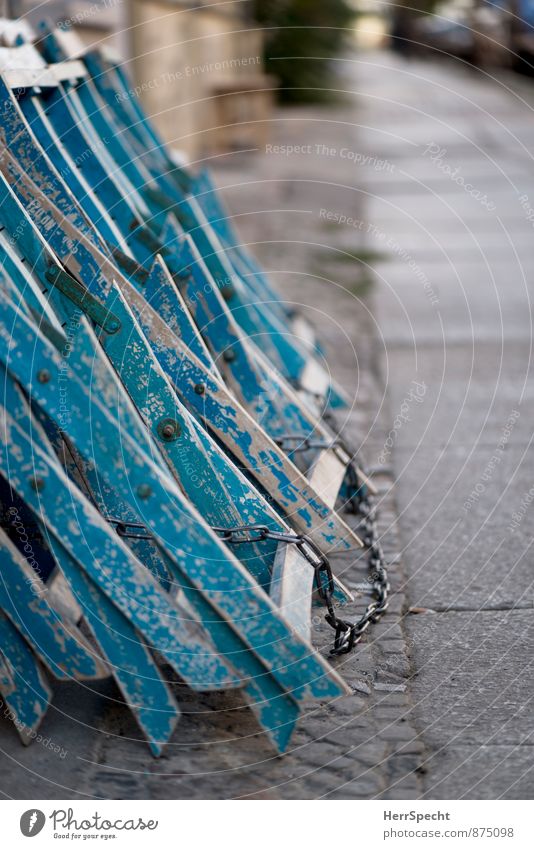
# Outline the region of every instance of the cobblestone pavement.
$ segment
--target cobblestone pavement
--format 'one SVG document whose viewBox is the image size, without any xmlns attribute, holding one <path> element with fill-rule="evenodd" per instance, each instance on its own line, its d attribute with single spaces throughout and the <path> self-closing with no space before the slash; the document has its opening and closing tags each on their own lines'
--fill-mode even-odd
<svg viewBox="0 0 534 849">
<path fill-rule="evenodd" d="M 272 141 L 265 151 L 225 155 L 212 163 L 237 226 L 288 301 L 302 305 L 324 343 L 326 362 L 355 403 L 339 422 L 347 439 L 375 468 L 380 493 L 380 528 L 392 585 L 391 609 L 352 654 L 335 662 L 354 693 L 338 702 L 316 706 L 304 715 L 285 758 L 275 757 L 238 693 L 197 696 L 177 687 L 184 715 L 163 758 L 152 761 L 109 682 L 80 699 L 78 688 L 59 687 L 44 732 L 66 752 L 61 757 L 42 744 L 23 751 L 9 726 L 0 719 L 0 740 L 10 775 L 4 769 L 3 793 L 18 798 L 253 798 L 404 799 L 531 795 L 528 737 L 533 721 L 525 715 L 528 651 L 532 657 L 532 597 L 528 563 L 516 566 L 520 590 L 502 577 L 520 559 L 531 524 L 526 514 L 519 532 L 493 563 L 490 551 L 496 532 L 487 527 L 483 541 L 468 549 L 486 519 L 480 495 L 470 511 L 460 509 L 492 455 L 510 411 L 519 403 L 511 389 L 523 374 L 524 315 L 518 297 L 504 304 L 514 328 L 506 397 L 483 419 L 498 364 L 499 333 L 482 284 L 484 260 L 502 262 L 484 207 L 421 153 L 428 144 L 446 146 L 454 166 L 467 160 L 485 193 L 497 182 L 483 144 L 494 152 L 500 143 L 489 116 L 483 125 L 469 98 L 480 99 L 507 124 L 527 130 L 528 107 L 504 93 L 497 83 L 448 66 L 402 65 L 390 57 L 377 54 L 346 64 L 344 88 L 356 92 L 327 108 L 282 111 L 273 122 Z M 458 300 L 462 285 L 446 289 L 454 275 L 450 253 L 460 257 L 474 289 L 473 308 L 485 334 L 468 395 L 463 390 L 467 356 L 466 305 Z M 357 591 L 366 577 L 362 559 L 355 553 L 335 558 L 335 570 L 356 592 L 355 613 L 367 602 Z M 498 212 L 524 252 L 532 234 L 509 197 Z M 528 440 L 528 415 L 521 415 L 512 427 L 511 452 L 520 452 Z M 485 488 L 491 507 L 507 479 L 504 460 Z M 445 205 L 468 203 L 469 228 L 457 224 L 464 210 L 436 214 L 432 199 Z M 318 624 L 313 639 L 327 652 L 330 630 Z M 443 380 L 444 344 L 436 315 L 447 331 L 448 379 Z M 484 247 L 482 260 L 474 251 L 469 236 L 475 231 Z M 526 475 L 514 487 L 516 502 L 530 485 Z M 465 486 L 447 501 L 447 494 L 459 486 L 456 464 L 461 466 Z M 509 171 L 526 173 L 510 153 Z M 515 646 L 512 657 L 502 649 L 510 640 Z M 513 295 L 520 285 L 506 279 Z M 481 441 L 479 417 L 487 430 Z"/>
</svg>

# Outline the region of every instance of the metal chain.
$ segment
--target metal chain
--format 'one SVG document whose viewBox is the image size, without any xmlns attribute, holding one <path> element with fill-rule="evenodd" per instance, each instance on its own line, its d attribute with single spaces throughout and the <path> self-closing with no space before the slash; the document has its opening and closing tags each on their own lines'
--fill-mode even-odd
<svg viewBox="0 0 534 849">
<path fill-rule="evenodd" d="M 356 493 L 350 498 L 350 507 L 355 514 L 361 517 L 361 522 L 357 529 L 362 541 L 368 552 L 368 560 L 369 578 L 373 599 L 360 619 L 352 623 L 338 619 L 334 649 L 330 653 L 338 655 L 350 652 L 361 639 L 370 624 L 377 623 L 389 606 L 389 594 L 390 588 L 384 556 L 380 542 L 376 518 L 376 508 L 366 486 L 360 480 L 356 469 L 353 464 L 349 467 L 351 480 L 350 482 Z"/>
<path fill-rule="evenodd" d="M 350 509 L 362 519 L 357 530 L 368 553 L 369 580 L 373 599 L 359 620 L 351 622 L 341 618 L 335 613 L 335 580 L 329 560 L 308 535 L 274 531 L 262 524 L 236 526 L 232 528 L 212 527 L 223 542 L 233 545 L 249 544 L 271 540 L 294 545 L 313 568 L 316 589 L 327 610 L 325 620 L 335 632 L 334 645 L 330 652 L 333 657 L 350 652 L 359 642 L 371 623 L 377 623 L 388 607 L 389 584 L 384 556 L 380 544 L 376 520 L 376 511 L 366 486 L 360 480 L 355 466 L 351 464 L 348 472 L 350 485 L 354 492 L 349 503 Z M 153 537 L 142 523 L 124 521 L 106 516 L 108 523 L 115 525 L 119 537 L 149 541 Z"/>
<path fill-rule="evenodd" d="M 327 557 L 320 550 L 314 541 L 309 537 L 303 534 L 274 531 L 263 525 L 258 524 L 226 528 L 216 527 L 212 528 L 220 537 L 222 541 L 235 545 L 260 542 L 267 540 L 272 540 L 294 545 L 314 569 L 315 576 L 318 589 L 325 584 L 333 594 L 335 587 L 333 574 Z"/>
<path fill-rule="evenodd" d="M 149 540 L 153 540 L 153 535 L 147 531 L 146 525 L 142 523 L 130 521 L 126 521 L 111 517 L 105 517 L 108 523 L 115 526 L 115 530 L 119 536 L 126 539 Z M 128 528 L 136 529 L 136 531 L 129 531 Z"/>
<path fill-rule="evenodd" d="M 311 437 L 304 434 L 295 435 L 291 434 L 285 434 L 274 439 L 275 443 L 283 450 L 292 453 L 303 452 L 307 450 L 326 450 L 335 448 L 343 444 L 338 436 L 329 440 Z M 292 443 L 296 443 L 294 447 L 291 447 Z"/>
<path fill-rule="evenodd" d="M 348 653 L 358 644 L 371 623 L 377 623 L 388 607 L 389 584 L 384 556 L 380 544 L 376 520 L 376 511 L 368 491 L 364 484 L 360 483 L 356 469 L 351 465 L 352 483 L 357 485 L 351 500 L 352 510 L 362 518 L 358 530 L 364 546 L 368 549 L 369 577 L 373 599 L 359 620 L 351 622 L 337 616 L 334 604 L 335 583 L 332 570 L 328 559 L 307 535 L 276 532 L 263 525 L 252 525 L 229 528 L 213 528 L 223 541 L 235 545 L 273 540 L 295 545 L 314 569 L 316 589 L 327 610 L 325 621 L 335 630 L 334 645 L 329 654 L 336 656 Z"/>
</svg>

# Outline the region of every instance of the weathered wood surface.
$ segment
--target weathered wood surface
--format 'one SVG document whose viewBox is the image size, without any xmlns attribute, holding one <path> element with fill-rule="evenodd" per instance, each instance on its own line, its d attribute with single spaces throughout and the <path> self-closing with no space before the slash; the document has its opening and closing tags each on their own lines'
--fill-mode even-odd
<svg viewBox="0 0 534 849">
<path fill-rule="evenodd" d="M 233 626 L 274 677 L 298 696 L 337 694 L 345 690 L 341 680 L 311 648 L 297 637 L 289 640 L 290 630 L 275 606 L 185 500 L 171 478 L 163 475 L 138 445 L 131 444 L 128 434 L 123 434 L 120 444 L 115 437 L 110 439 L 114 426 L 109 414 L 93 399 L 89 397 L 75 376 L 67 369 L 70 405 L 72 412 L 71 437 L 85 458 L 92 461 L 127 500 L 136 504 L 143 520 L 181 573 Z M 15 315 L 9 303 L 0 299 L 0 318 L 4 327 L 9 326 L 12 332 L 0 335 L 0 359 L 25 387 L 31 390 L 32 398 L 56 421 L 58 417 L 57 382 L 58 359 L 56 355 L 33 330 L 21 314 Z M 104 530 L 96 510 L 90 522 L 92 540 L 100 537 Z M 35 360 L 52 375 L 46 383 L 34 382 Z M 35 495 L 28 481 L 24 479 L 22 497 L 31 504 Z M 143 492 L 148 483 L 151 492 L 142 499 L 133 494 Z M 30 361 L 23 353 L 29 348 L 36 352 Z M 132 591 L 139 597 L 139 582 L 135 579 Z M 155 592 L 154 603 L 163 603 L 161 595 Z M 101 542 L 107 546 L 110 540 L 106 536 Z M 217 570 L 212 569 L 214 561 L 220 564 Z M 25 435 L 17 432 L 17 442 Z M 47 474 L 58 473 L 47 467 Z"/>
<path fill-rule="evenodd" d="M 52 692 L 38 660 L 26 642 L 7 616 L 0 610 L 0 695 L 8 708 L 18 733 L 23 743 L 29 745 L 45 714 L 52 696 Z"/>
<path fill-rule="evenodd" d="M 133 699 L 133 710 L 154 754 L 161 754 L 161 744 L 171 732 L 177 715 L 166 691 L 160 692 L 159 671 L 155 667 L 148 676 L 145 669 L 138 684 L 136 679 L 149 660 L 142 647 L 136 646 L 135 633 L 126 617 L 120 617 L 120 613 L 96 584 L 79 572 L 70 554 L 52 539 L 52 543 L 57 561 L 75 589 L 78 597 L 88 618 L 88 624 L 107 657 L 121 691 L 128 701 Z M 166 577 L 172 576 L 169 588 L 173 597 L 179 600 L 178 608 L 186 620 L 195 618 L 195 613 L 205 619 L 209 631 L 220 649 L 229 654 L 242 672 L 244 685 L 252 709 L 276 747 L 283 750 L 287 744 L 298 715 L 298 707 L 292 697 L 265 673 L 265 669 L 252 654 L 244 652 L 242 642 L 198 592 L 194 594 L 195 602 L 189 612 L 184 607 L 184 579 L 171 559 L 163 555 L 166 562 Z M 99 479 L 97 489 L 93 489 L 93 498 L 98 497 L 106 509 L 110 509 L 110 495 L 117 501 L 116 494 Z M 101 368 L 95 368 L 93 363 L 93 390 L 102 388 L 104 397 L 110 382 L 108 372 L 101 373 Z M 87 378 L 86 367 L 92 358 L 86 354 L 76 357 L 80 368 L 77 372 Z M 151 712 L 158 697 L 162 715 Z M 56 575 L 50 588 L 52 593 L 58 581 Z M 88 333 L 81 334 L 84 342 L 88 342 Z M 91 472 L 86 465 L 85 473 L 90 478 Z M 125 641 L 121 635 L 126 630 L 128 637 Z M 78 335 L 76 351 L 81 347 Z M 103 366 L 102 358 L 97 361 Z"/>
<path fill-rule="evenodd" d="M 249 446 L 246 458 L 234 439 L 228 449 L 237 457 L 244 460 L 253 474 L 262 473 L 262 484 L 301 531 L 323 538 L 320 544 L 325 545 L 330 549 L 340 545 L 347 547 L 358 542 L 353 533 L 334 511 L 324 504 L 304 477 L 273 442 L 266 438 L 260 428 L 247 416 L 246 426 L 241 428 L 241 443 Z M 114 278 L 123 291 L 127 291 L 128 302 L 135 308 L 135 290 L 100 251 L 66 219 L 62 218 L 40 190 L 19 170 L 20 181 L 19 190 L 28 199 L 37 194 L 41 202 L 57 225 L 54 231 L 54 248 L 67 268 L 87 284 L 96 295 L 106 298 L 111 284 L 107 281 Z M 138 301 L 141 305 L 139 317 L 146 331 L 147 314 L 152 324 L 157 324 L 161 336 L 170 332 L 142 298 L 138 295 Z M 229 407 L 226 412 L 226 420 L 236 435 L 235 403 L 230 400 L 230 394 L 225 392 Z M 204 399 L 197 396 L 194 387 L 205 380 L 196 373 L 194 383 L 189 379 L 189 385 L 193 390 L 189 398 L 205 409 Z M 258 438 L 259 444 L 254 463 L 250 448 L 252 431 Z M 207 422 L 213 431 L 213 422 L 220 421 L 220 411 L 211 410 Z M 187 359 L 194 360 L 188 349 L 182 348 L 181 369 L 187 366 Z M 224 425 L 217 430 L 217 435 L 228 443 L 229 434 Z M 100 269 L 96 278 L 92 271 L 96 263 L 110 276 L 103 281 Z M 79 258 L 81 254 L 88 256 L 90 262 L 81 264 Z M 172 368 L 176 369 L 176 356 L 171 352 Z M 72 255 L 72 243 L 74 239 L 76 244 L 76 255 Z M 39 228 L 39 218 L 34 222 Z M 219 388 L 222 395 L 223 387 L 220 383 Z M 213 385 L 213 380 L 209 380 L 209 386 Z M 167 356 L 164 361 L 170 364 Z"/>
<path fill-rule="evenodd" d="M 217 353 L 224 344 L 223 358 L 227 353 L 229 341 L 232 346 L 232 358 L 227 369 L 234 378 L 234 388 L 242 392 L 245 388 L 248 393 L 247 399 L 250 404 L 251 390 L 256 385 L 256 394 L 260 397 L 255 403 L 268 410 L 256 408 L 255 412 L 262 417 L 263 423 L 272 427 L 274 422 L 287 431 L 293 421 L 301 433 L 307 433 L 308 427 L 315 428 L 320 433 L 326 430 L 314 421 L 303 403 L 299 404 L 298 399 L 289 387 L 284 387 L 283 382 L 277 379 L 275 372 L 265 360 L 261 367 L 259 379 L 254 380 L 256 373 L 255 368 L 249 368 L 248 380 L 243 381 L 242 366 L 231 366 L 236 358 L 236 351 L 241 355 L 236 359 L 247 360 L 246 342 L 239 338 L 236 328 L 232 328 L 231 323 L 221 323 L 220 316 L 214 321 L 213 316 L 207 325 L 210 329 L 211 341 L 217 336 L 217 329 L 223 329 L 222 339 L 215 345 Z M 321 371 L 317 363 L 310 359 L 304 370 L 305 374 L 318 372 L 315 377 L 311 376 L 310 385 L 321 395 L 322 388 L 318 386 L 318 380 L 321 376 Z M 215 298 L 215 309 L 219 308 L 224 309 L 224 304 L 220 298 L 220 293 L 202 293 L 205 299 L 211 300 L 211 309 Z M 114 201 L 114 209 L 118 203 L 113 200 L 120 196 L 120 192 L 107 177 L 103 180 L 99 179 L 99 183 L 110 183 L 113 192 L 108 199 L 110 203 Z M 130 230 L 132 216 L 131 211 L 127 211 L 123 229 Z M 76 123 L 71 121 L 68 134 L 79 133 Z M 56 107 L 63 109 L 63 120 L 65 108 L 60 97 Z M 80 146 L 87 150 L 86 141 Z M 322 385 L 326 392 L 326 382 Z M 219 303 L 217 303 L 217 294 L 219 294 Z"/>
<path fill-rule="evenodd" d="M 110 140 L 110 151 L 120 166 L 128 171 L 129 177 L 137 190 L 147 201 L 156 215 L 158 208 L 173 209 L 182 225 L 190 233 L 216 282 L 226 292 L 230 308 L 238 310 L 243 328 L 250 336 L 262 332 L 264 343 L 275 365 L 289 378 L 297 380 L 302 372 L 309 357 L 298 341 L 289 335 L 283 321 L 283 312 L 277 317 L 274 311 L 265 311 L 258 305 L 254 290 L 250 291 L 246 276 L 240 276 L 233 266 L 215 229 L 210 227 L 201 205 L 193 195 L 184 195 L 175 183 L 167 177 L 170 162 L 164 155 L 162 147 L 143 131 L 148 123 L 136 107 L 128 112 L 129 97 L 116 97 L 125 92 L 120 80 L 115 74 L 116 87 L 113 86 L 113 75 L 94 51 L 84 57 L 88 69 L 94 73 L 93 86 L 89 80 L 81 88 L 81 98 L 96 129 L 101 135 L 106 126 L 119 126 L 122 130 Z M 152 190 L 145 174 L 136 171 L 137 163 L 142 162 L 147 165 L 153 178 L 161 187 L 161 196 Z M 61 44 L 51 48 L 57 59 L 61 53 Z M 132 159 L 132 151 L 139 154 Z"/>
<path fill-rule="evenodd" d="M 56 678 L 92 679 L 99 679 L 108 674 L 105 666 L 78 629 L 63 618 L 50 602 L 46 586 L 4 532 L 0 530 L 0 556 L 2 560 L 2 571 L 0 577 L 0 606 L 23 637 L 30 641 L 35 652 Z"/>
<path fill-rule="evenodd" d="M 38 447 L 2 408 L 2 435 L 10 440 L 8 457 L 2 457 L 0 473 L 8 475 L 11 484 L 53 536 L 90 578 L 139 631 L 148 643 L 158 649 L 181 677 L 196 689 L 216 689 L 234 686 L 240 682 L 205 638 L 200 627 L 161 588 L 94 508 L 68 479 L 56 461 Z M 40 485 L 35 488 L 36 478 Z"/>
<path fill-rule="evenodd" d="M 312 566 L 294 546 L 281 543 L 277 552 L 273 568 L 270 590 L 271 598 L 280 608 L 293 630 L 307 640 L 311 640 L 311 598 L 314 582 L 314 574 Z"/>
<path fill-rule="evenodd" d="M 331 698 L 348 691 L 340 678 L 312 647 L 310 639 L 313 568 L 296 546 L 268 540 L 230 548 L 209 526 L 266 525 L 274 531 L 308 533 L 323 552 L 360 543 L 334 509 L 339 490 L 346 491 L 345 473 L 351 458 L 319 420 L 322 398 L 339 402 L 305 323 L 302 340 L 292 337 L 293 317 L 236 237 L 207 180 L 196 182 L 175 166 L 136 103 L 116 96 L 127 88 L 122 72 L 97 51 L 48 68 L 36 51 L 11 56 L 0 51 L 0 102 L 5 118 L 0 133 L 0 194 L 7 231 L 0 235 L 0 371 L 4 387 L 0 423 L 6 446 L 0 469 L 47 539 L 57 570 L 42 588 L 50 592 L 48 603 L 28 597 L 29 566 L 7 539 L 0 538 L 12 566 L 0 588 L 6 650 L 0 670 L 0 689 L 31 730 L 39 724 L 50 696 L 36 656 L 60 677 L 97 677 L 109 668 L 156 756 L 170 736 L 181 712 L 153 657 L 154 649 L 195 690 L 242 686 L 261 723 L 277 747 L 285 748 L 304 698 Z M 297 463 L 274 441 L 288 435 L 324 441 L 325 449 L 308 449 Z M 146 539 L 124 541 L 110 512 L 147 530 Z M 32 709 L 23 704 L 28 695 L 16 677 L 26 667 L 38 697 Z M 81 615 L 108 666 L 77 629 Z M 60 59 L 66 46 L 49 34 L 42 44 Z M 69 601 L 60 612 L 53 602 L 61 591 Z M 95 334 L 84 313 L 100 328 Z"/>
<path fill-rule="evenodd" d="M 154 311 L 139 292 L 123 278 L 118 284 L 139 321 L 160 363 L 185 401 L 202 419 L 207 427 L 247 469 L 284 511 L 290 523 L 300 531 L 309 534 L 323 550 L 329 551 L 336 547 L 359 546 L 359 541 L 343 520 L 323 500 L 306 478 L 258 424 L 234 398 L 219 377 L 205 366 L 169 328 L 159 314 Z"/>
</svg>

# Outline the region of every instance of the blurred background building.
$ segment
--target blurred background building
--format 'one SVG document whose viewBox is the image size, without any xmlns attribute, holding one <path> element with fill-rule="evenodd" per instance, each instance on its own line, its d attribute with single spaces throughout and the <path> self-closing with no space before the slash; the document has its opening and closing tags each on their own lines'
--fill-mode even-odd
<svg viewBox="0 0 534 849">
<path fill-rule="evenodd" d="M 534 0 L 398 0 L 394 4 L 381 0 L 220 0 L 59 0 L 0 0 L 4 16 L 34 25 L 44 18 L 71 26 L 87 46 L 108 44 L 122 57 L 132 80 L 132 89 L 154 121 L 165 139 L 192 159 L 227 150 L 262 148 L 266 142 L 275 98 L 287 103 L 305 103 L 331 100 L 336 64 L 332 59 L 346 51 L 388 46 L 400 55 L 440 59 L 451 56 L 482 67 L 509 67 L 529 73 L 534 69 Z"/>
<path fill-rule="evenodd" d="M 255 147 L 264 145 L 276 82 L 264 73 L 262 32 L 254 20 L 252 2 L 199 3 L 191 10 L 191 4 L 166 0 L 133 0 L 129 4 L 130 26 L 129 56 L 134 57 L 133 77 L 143 89 L 142 94 L 147 111 L 154 116 L 165 138 L 174 142 L 189 153 L 200 154 L 218 150 Z"/>
</svg>

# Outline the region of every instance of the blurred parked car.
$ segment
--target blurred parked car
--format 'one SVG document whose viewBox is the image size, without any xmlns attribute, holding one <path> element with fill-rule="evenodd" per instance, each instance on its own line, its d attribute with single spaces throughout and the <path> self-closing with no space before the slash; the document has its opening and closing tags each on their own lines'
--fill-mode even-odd
<svg viewBox="0 0 534 849">
<path fill-rule="evenodd" d="M 420 16 L 414 23 L 414 40 L 421 49 L 462 58 L 482 68 L 500 67 L 511 67 L 534 74 L 534 0 L 449 0 L 436 6 L 433 14 Z"/>
</svg>

